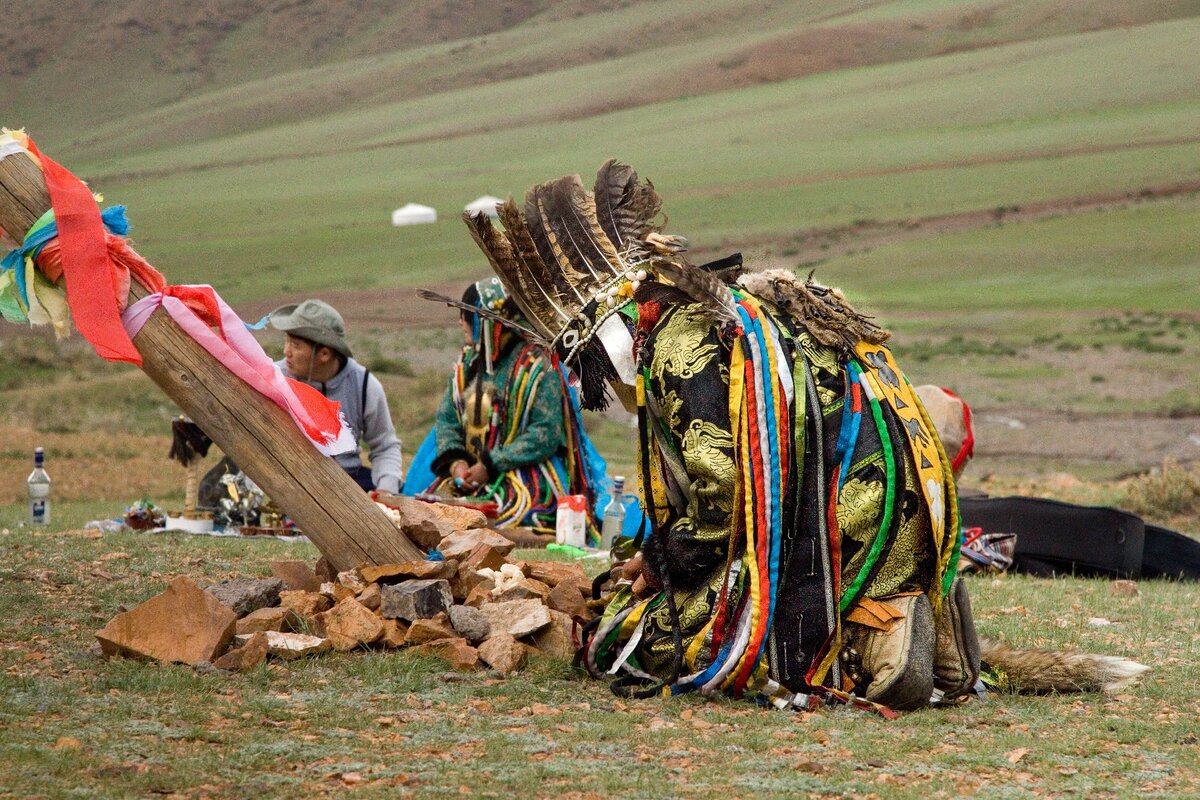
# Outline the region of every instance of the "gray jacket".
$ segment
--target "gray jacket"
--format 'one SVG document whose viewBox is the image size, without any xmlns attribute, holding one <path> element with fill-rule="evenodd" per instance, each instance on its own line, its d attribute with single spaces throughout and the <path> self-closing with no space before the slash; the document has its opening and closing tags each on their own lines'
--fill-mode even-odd
<svg viewBox="0 0 1200 800">
<path fill-rule="evenodd" d="M 327 381 L 301 381 L 315 388 L 325 396 L 340 403 L 342 412 L 351 428 L 359 449 L 335 457 L 339 465 L 350 472 L 362 466 L 360 451 L 364 442 L 369 452 L 373 482 L 380 491 L 399 493 L 402 482 L 402 457 L 401 444 L 394 430 L 384 390 L 379 380 L 352 357 L 337 375 Z M 275 362 L 286 375 L 286 361 Z"/>
</svg>

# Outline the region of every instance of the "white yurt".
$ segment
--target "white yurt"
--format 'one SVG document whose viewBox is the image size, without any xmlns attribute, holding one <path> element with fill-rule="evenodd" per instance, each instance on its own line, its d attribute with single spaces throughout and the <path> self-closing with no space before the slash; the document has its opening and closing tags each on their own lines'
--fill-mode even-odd
<svg viewBox="0 0 1200 800">
<path fill-rule="evenodd" d="M 401 226 L 434 223 L 437 219 L 437 214 L 435 208 L 415 203 L 409 203 L 393 211 L 392 216 L 392 226 Z"/>
<path fill-rule="evenodd" d="M 498 217 L 496 207 L 503 202 L 500 198 L 489 195 L 485 195 L 476 199 L 464 207 L 465 212 L 472 214 L 483 213 L 494 219 Z"/>
</svg>

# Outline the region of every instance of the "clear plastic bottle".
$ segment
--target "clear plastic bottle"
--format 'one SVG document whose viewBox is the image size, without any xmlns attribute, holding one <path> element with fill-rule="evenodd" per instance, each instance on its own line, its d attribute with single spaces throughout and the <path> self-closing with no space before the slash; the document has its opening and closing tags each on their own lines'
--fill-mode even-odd
<svg viewBox="0 0 1200 800">
<path fill-rule="evenodd" d="M 44 467 L 44 450 L 40 447 L 36 447 L 34 457 L 34 468 L 27 480 L 27 486 L 29 497 L 29 524 L 37 526 L 45 526 L 50 524 L 51 518 L 51 480 Z"/>
<path fill-rule="evenodd" d="M 613 480 L 612 494 L 603 514 L 601 534 L 601 550 L 610 550 L 616 540 L 621 534 L 624 522 L 625 510 L 623 499 L 625 480 L 623 476 L 615 476 Z"/>
</svg>

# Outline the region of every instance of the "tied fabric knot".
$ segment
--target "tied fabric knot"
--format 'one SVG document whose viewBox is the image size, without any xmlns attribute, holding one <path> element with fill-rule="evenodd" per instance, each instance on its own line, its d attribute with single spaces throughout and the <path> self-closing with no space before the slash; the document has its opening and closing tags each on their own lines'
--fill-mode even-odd
<svg viewBox="0 0 1200 800">
<path fill-rule="evenodd" d="M 61 275 L 65 280 L 68 304 L 76 326 L 101 357 L 111 361 L 123 361 L 139 365 L 143 362 L 121 322 L 121 307 L 127 298 L 129 273 L 118 266 L 110 254 L 109 239 L 100 210 L 91 192 L 81 180 L 39 151 L 33 140 L 29 138 L 26 149 L 40 162 L 58 231 L 57 245 L 61 256 Z M 150 272 L 150 290 L 161 288 L 162 276 L 141 261 Z"/>
<path fill-rule="evenodd" d="M 124 330 L 132 340 L 156 310 L 162 307 L 180 328 L 237 377 L 287 412 L 305 435 L 323 455 L 333 456 L 357 448 L 354 437 L 340 410 L 340 404 L 325 397 L 314 388 L 285 376 L 248 331 L 240 318 L 220 297 L 210 285 L 169 286 L 134 303 L 123 313 Z"/>
</svg>

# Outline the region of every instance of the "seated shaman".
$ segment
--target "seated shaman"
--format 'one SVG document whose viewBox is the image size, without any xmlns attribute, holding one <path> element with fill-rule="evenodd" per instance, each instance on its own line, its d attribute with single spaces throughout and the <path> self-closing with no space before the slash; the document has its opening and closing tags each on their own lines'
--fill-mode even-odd
<svg viewBox="0 0 1200 800">
<path fill-rule="evenodd" d="M 453 371 L 437 412 L 435 428 L 410 465 L 406 493 L 432 492 L 477 499 L 482 506 L 495 502 L 496 525 L 554 529 L 558 497 L 573 494 L 586 496 L 588 509 L 593 507 L 596 491 L 603 491 L 605 465 L 582 428 L 577 399 L 544 349 L 525 338 L 519 308 L 509 300 L 499 279 L 492 277 L 470 285 L 457 305 L 467 344 Z M 589 514 L 590 538 L 598 536 Z"/>
<path fill-rule="evenodd" d="M 481 214 L 467 219 L 471 233 L 545 345 L 579 377 L 584 409 L 605 407 L 609 388 L 638 415 L 642 499 L 651 527 L 635 556 L 617 570 L 605 613 L 584 635 L 583 662 L 593 675 L 618 674 L 614 690 L 637 696 L 694 691 L 754 697 L 786 708 L 835 700 L 904 709 L 969 696 L 980 670 L 980 653 L 964 584 L 956 580 L 958 509 L 950 464 L 916 394 L 884 345 L 888 335 L 849 305 L 840 293 L 780 271 L 742 272 L 740 257 L 697 268 L 683 259 L 681 241 L 659 232 L 660 197 L 630 167 L 611 161 L 602 166 L 592 192 L 575 175 L 534 186 L 520 208 L 511 200 L 499 208 L 503 232 Z"/>
</svg>

